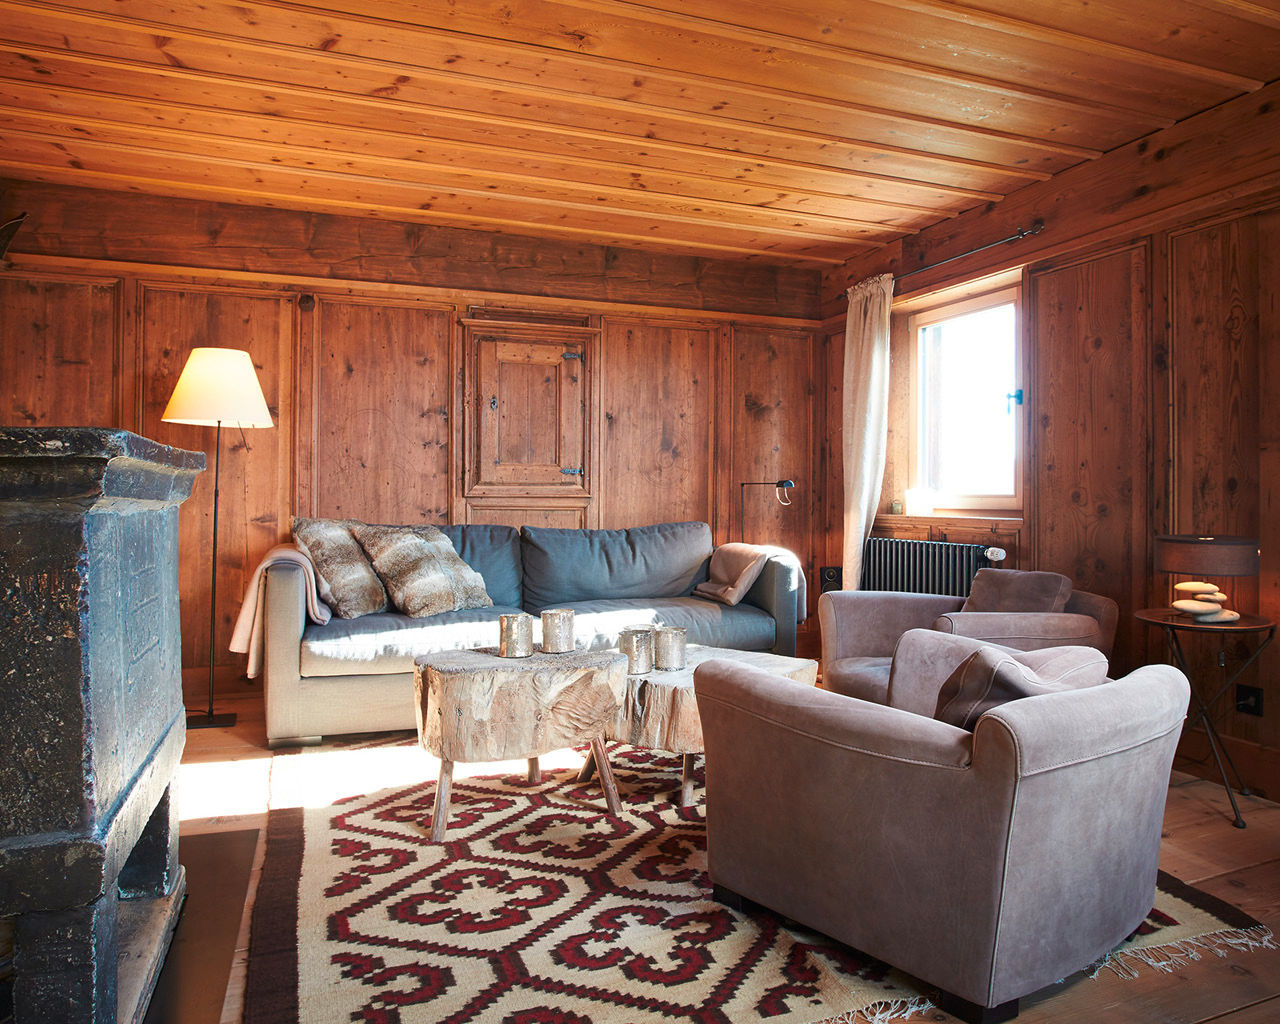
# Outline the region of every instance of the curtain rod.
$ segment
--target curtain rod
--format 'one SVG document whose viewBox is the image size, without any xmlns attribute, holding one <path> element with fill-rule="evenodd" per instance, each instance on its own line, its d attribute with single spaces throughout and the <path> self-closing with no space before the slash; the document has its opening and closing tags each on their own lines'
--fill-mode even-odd
<svg viewBox="0 0 1280 1024">
<path fill-rule="evenodd" d="M 894 277 L 895 283 L 909 277 L 998 246 L 1017 241 L 1029 236 L 1038 234 L 1045 228 L 1044 220 L 1036 219 L 1029 228 L 1024 229 L 1020 228 L 1012 235 L 1005 238 L 931 264 L 915 269 Z"/>
</svg>

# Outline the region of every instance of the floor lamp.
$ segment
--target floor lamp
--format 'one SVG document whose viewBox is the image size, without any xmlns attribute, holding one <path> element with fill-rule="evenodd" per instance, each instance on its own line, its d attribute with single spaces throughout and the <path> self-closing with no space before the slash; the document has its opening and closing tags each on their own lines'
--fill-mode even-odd
<svg viewBox="0 0 1280 1024">
<path fill-rule="evenodd" d="M 792 504 L 787 491 L 795 487 L 794 481 L 789 479 L 774 481 L 752 481 L 740 482 L 739 541 L 744 540 L 745 490 L 746 486 L 767 486 L 774 487 L 777 500 L 782 506 L 788 506 Z"/>
<path fill-rule="evenodd" d="M 222 348 L 199 347 L 192 350 L 162 416 L 162 421 L 199 426 L 215 426 L 215 470 L 213 496 L 211 586 L 210 593 L 208 703 L 206 712 L 187 714 L 187 729 L 232 726 L 237 719 L 234 713 L 215 715 L 213 710 L 219 489 L 221 431 L 223 424 L 245 428 L 265 428 L 274 426 L 248 351 Z"/>
</svg>

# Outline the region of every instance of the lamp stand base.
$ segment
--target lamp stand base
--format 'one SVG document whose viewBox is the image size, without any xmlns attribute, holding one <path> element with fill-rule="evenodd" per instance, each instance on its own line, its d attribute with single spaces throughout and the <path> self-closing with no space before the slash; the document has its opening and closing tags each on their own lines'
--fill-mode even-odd
<svg viewBox="0 0 1280 1024">
<path fill-rule="evenodd" d="M 187 715 L 186 726 L 187 730 L 207 728 L 221 728 L 235 725 L 237 718 L 237 713 L 212 714 L 203 713 Z"/>
</svg>

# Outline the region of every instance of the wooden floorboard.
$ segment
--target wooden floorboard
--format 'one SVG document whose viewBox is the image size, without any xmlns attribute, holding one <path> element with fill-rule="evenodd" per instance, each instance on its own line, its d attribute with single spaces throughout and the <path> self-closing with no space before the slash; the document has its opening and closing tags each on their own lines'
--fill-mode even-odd
<svg viewBox="0 0 1280 1024">
<path fill-rule="evenodd" d="M 1260 1024 L 1280 1021 L 1280 949 L 1231 952 L 1222 958 L 1210 952 L 1168 974 L 1144 967 L 1136 978 L 1126 979 L 1105 971 L 1092 980 L 1079 975 L 1025 999 L 1019 1021 L 1025 1024 L 1132 1024 L 1139 1022 L 1168 1024 Z M 1166 871 L 1242 909 L 1280 934 L 1280 806 L 1253 796 L 1240 798 L 1246 829 L 1232 827 L 1230 806 L 1221 784 L 1177 773 L 1168 793 L 1160 864 Z M 237 725 L 227 730 L 204 730 L 189 732 L 184 765 L 272 758 L 275 754 L 267 748 L 260 690 L 248 688 L 218 701 L 218 711 L 237 711 Z M 259 842 L 220 1020 L 222 1024 L 240 1024 L 248 943 L 248 919 L 260 876 L 264 842 Z M 224 815 L 210 820 L 184 822 L 183 834 L 265 827 L 265 814 Z M 950 1024 L 956 1019 L 935 1009 L 911 1020 Z"/>
</svg>

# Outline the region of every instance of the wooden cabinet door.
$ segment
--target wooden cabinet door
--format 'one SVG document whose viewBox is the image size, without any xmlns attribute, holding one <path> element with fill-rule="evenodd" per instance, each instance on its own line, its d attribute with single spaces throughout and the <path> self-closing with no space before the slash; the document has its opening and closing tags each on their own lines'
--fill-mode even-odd
<svg viewBox="0 0 1280 1024">
<path fill-rule="evenodd" d="M 474 457 L 468 467 L 467 496 L 500 494 L 559 495 L 588 493 L 587 340 L 580 336 L 565 338 L 525 332 L 510 333 L 487 330 L 470 338 L 472 378 L 468 391 Z"/>
</svg>

